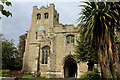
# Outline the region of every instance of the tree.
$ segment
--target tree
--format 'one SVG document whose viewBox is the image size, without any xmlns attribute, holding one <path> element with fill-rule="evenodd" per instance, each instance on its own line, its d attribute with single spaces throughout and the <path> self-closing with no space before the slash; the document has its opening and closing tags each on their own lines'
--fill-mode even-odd
<svg viewBox="0 0 120 80">
<path fill-rule="evenodd" d="M 97 63 L 97 55 L 95 49 L 93 49 L 91 43 L 87 41 L 84 40 L 84 36 L 83 35 L 84 33 L 81 29 L 80 34 L 79 40 L 77 40 L 77 45 L 75 47 L 75 55 L 74 56 L 82 62 L 88 62 L 88 71 L 92 71 L 93 69 L 94 63 Z"/>
<path fill-rule="evenodd" d="M 20 55 L 22 59 L 24 54 L 23 54 L 25 51 L 25 45 L 27 37 L 27 33 L 24 34 L 19 37 L 19 40 L 18 51 L 20 54 Z"/>
<path fill-rule="evenodd" d="M 114 79 L 117 78 L 118 74 L 119 74 L 118 69 L 119 60 L 118 56 L 118 52 L 116 48 L 115 37 L 115 29 L 119 29 L 120 23 L 119 25 L 120 15 L 120 2 L 90 2 L 86 2 L 85 1 L 86 5 L 81 5 L 83 8 L 81 14 L 83 15 L 80 17 L 81 23 L 85 23 L 83 29 L 85 32 L 84 37 L 85 35 L 85 40 L 90 40 L 88 41 L 92 43 L 92 48 L 96 48 L 98 57 L 98 60 L 100 64 L 101 70 L 102 75 L 103 79 L 108 78 L 110 78 L 112 74 L 112 76 Z M 85 29 L 86 27 L 86 31 Z"/>
<path fill-rule="evenodd" d="M 19 43 L 18 48 L 19 58 L 21 62 L 21 67 L 23 62 L 23 57 L 25 50 L 25 45 L 27 37 L 27 33 L 24 34 L 19 37 Z"/>
<path fill-rule="evenodd" d="M 4 4 L 8 6 L 12 6 L 11 2 L 10 2 L 6 0 L 1 0 L 2 4 L 0 4 L 0 9 L 1 13 L 7 17 L 9 17 L 11 15 L 12 16 L 11 12 L 5 10 L 3 4 L 4 6 Z"/>
<path fill-rule="evenodd" d="M 5 69 L 15 70 L 19 70 L 19 66 L 20 62 L 17 58 L 16 56 L 18 53 L 17 49 L 14 45 L 13 40 L 9 41 L 4 38 L 2 40 L 2 68 Z"/>
</svg>

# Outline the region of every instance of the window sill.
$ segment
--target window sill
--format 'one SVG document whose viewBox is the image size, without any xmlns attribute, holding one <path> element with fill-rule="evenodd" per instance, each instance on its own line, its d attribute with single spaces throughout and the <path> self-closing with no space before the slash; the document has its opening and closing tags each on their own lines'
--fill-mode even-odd
<svg viewBox="0 0 120 80">
<path fill-rule="evenodd" d="M 49 65 L 47 64 L 41 64 L 41 65 L 45 66 L 43 65 Z"/>
</svg>

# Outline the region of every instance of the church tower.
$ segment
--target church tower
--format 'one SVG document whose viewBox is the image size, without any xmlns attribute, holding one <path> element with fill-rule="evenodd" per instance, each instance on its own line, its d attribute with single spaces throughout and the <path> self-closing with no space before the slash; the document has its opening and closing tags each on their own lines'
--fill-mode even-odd
<svg viewBox="0 0 120 80">
<path fill-rule="evenodd" d="M 55 11 L 55 6 L 54 4 L 50 4 L 50 6 L 49 7 L 45 7 L 43 6 L 39 9 L 38 10 L 37 6 L 33 6 L 33 10 L 31 24 L 30 28 L 27 35 L 26 45 L 25 49 L 23 66 L 23 70 L 26 71 L 37 71 L 39 66 L 38 66 L 39 64 L 38 59 L 40 55 L 41 54 L 38 54 L 43 52 L 40 52 L 40 47 L 43 45 L 41 44 L 39 44 L 42 39 L 42 42 L 44 42 L 45 39 L 48 40 L 47 43 L 42 43 L 48 45 L 50 45 L 50 41 L 48 36 L 53 34 L 49 33 L 52 31 L 56 24 L 57 26 L 59 23 L 59 13 L 57 13 L 56 9 Z"/>
<path fill-rule="evenodd" d="M 31 28 L 37 27 L 35 28 L 39 29 L 39 27 L 43 27 L 44 32 L 45 31 L 48 31 L 48 29 L 53 27 L 58 24 L 59 24 L 59 13 L 57 13 L 57 11 L 55 9 L 55 5 L 54 4 L 50 4 L 50 5 L 51 6 L 47 7 L 42 6 L 39 10 L 36 5 L 35 7 L 34 5 L 33 10 L 32 19 Z"/>
</svg>

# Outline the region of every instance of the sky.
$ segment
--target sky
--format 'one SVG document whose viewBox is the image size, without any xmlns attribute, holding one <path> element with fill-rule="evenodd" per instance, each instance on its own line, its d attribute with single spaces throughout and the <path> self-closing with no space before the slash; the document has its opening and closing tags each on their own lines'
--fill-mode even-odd
<svg viewBox="0 0 120 80">
<path fill-rule="evenodd" d="M 8 17 L 8 18 L 2 15 L 2 23 L 0 21 L 0 25 L 1 23 L 2 25 L 2 30 L 0 26 L 0 32 L 2 31 L 3 36 L 7 39 L 9 40 L 13 39 L 15 44 L 15 46 L 17 46 L 19 42 L 19 36 L 24 34 L 24 33 L 30 29 L 31 21 L 33 6 L 38 6 L 39 9 L 42 6 L 46 6 L 48 3 L 48 5 L 52 3 L 56 4 L 55 5 L 56 10 L 58 11 L 60 15 L 59 18 L 59 22 L 63 24 L 74 24 L 76 27 L 78 23 L 77 22 L 78 17 L 79 19 L 79 15 L 77 15 L 81 12 L 81 8 L 78 6 L 82 3 L 80 1 L 76 0 L 68 0 L 70 1 L 64 0 L 55 0 L 57 1 L 49 0 L 50 1 L 44 0 L 9 0 L 7 1 L 11 1 L 12 5 L 12 7 L 6 7 L 5 5 L 5 9 L 10 11 L 12 13 L 12 17 Z"/>
</svg>

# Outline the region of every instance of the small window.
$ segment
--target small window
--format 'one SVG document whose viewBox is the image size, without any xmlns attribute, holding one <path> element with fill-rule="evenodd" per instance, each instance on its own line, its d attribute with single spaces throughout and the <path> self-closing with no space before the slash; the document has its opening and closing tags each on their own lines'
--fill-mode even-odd
<svg viewBox="0 0 120 80">
<path fill-rule="evenodd" d="M 38 39 L 38 33 L 36 31 L 36 39 Z"/>
<path fill-rule="evenodd" d="M 48 13 L 44 13 L 45 19 L 47 19 L 49 15 Z"/>
<path fill-rule="evenodd" d="M 71 43 L 70 42 L 70 36 L 67 36 L 67 44 Z"/>
<path fill-rule="evenodd" d="M 58 17 L 57 20 L 58 22 Z"/>
<path fill-rule="evenodd" d="M 50 48 L 49 50 L 49 56 L 50 54 Z"/>
<path fill-rule="evenodd" d="M 119 58 L 120 56 L 120 42 L 119 45 L 118 50 Z"/>
<path fill-rule="evenodd" d="M 74 47 L 74 36 L 71 36 L 71 43 Z"/>
<path fill-rule="evenodd" d="M 56 15 L 54 15 L 54 18 L 56 18 Z"/>
<path fill-rule="evenodd" d="M 44 30 L 43 33 L 44 31 L 44 36 L 46 36 L 46 32 Z"/>
<path fill-rule="evenodd" d="M 41 14 L 39 12 L 37 15 L 37 19 L 41 19 Z"/>
<path fill-rule="evenodd" d="M 74 36 L 73 35 L 70 35 L 66 36 L 66 41 L 67 45 L 71 43 L 74 47 L 75 43 L 74 45 Z"/>
</svg>

